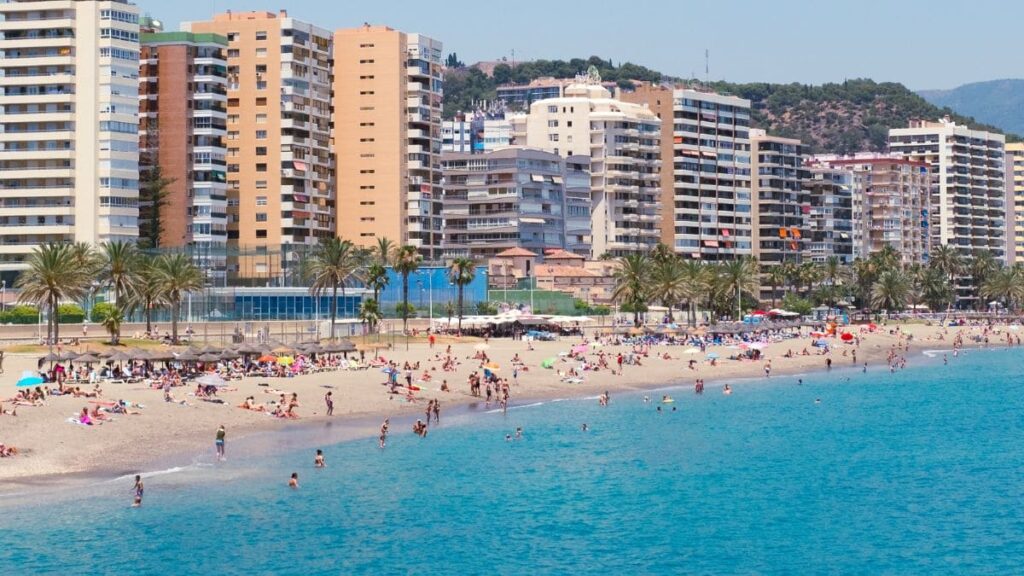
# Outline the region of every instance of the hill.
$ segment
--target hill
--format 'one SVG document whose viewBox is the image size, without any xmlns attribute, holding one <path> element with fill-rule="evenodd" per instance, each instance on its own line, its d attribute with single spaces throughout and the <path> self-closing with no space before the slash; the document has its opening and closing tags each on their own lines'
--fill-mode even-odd
<svg viewBox="0 0 1024 576">
<path fill-rule="evenodd" d="M 848 153 L 865 150 L 880 151 L 885 149 L 888 129 L 905 126 L 913 119 L 935 119 L 948 115 L 959 123 L 996 132 L 1006 132 L 993 126 L 982 124 L 969 117 L 960 115 L 948 108 L 940 108 L 898 83 L 877 83 L 865 78 L 821 85 L 713 82 L 710 87 L 719 92 L 736 95 L 752 101 L 752 125 L 781 136 L 800 138 L 815 152 Z M 588 59 L 542 60 L 517 64 L 514 69 L 506 64 L 497 64 L 492 77 L 473 67 L 450 68 L 446 73 L 444 115 L 449 119 L 458 111 L 472 110 L 475 102 L 495 99 L 497 85 L 513 81 L 522 84 L 539 77 L 572 78 L 594 64 L 604 79 L 617 82 L 624 90 L 633 89 L 633 81 L 684 83 L 680 80 L 636 64 L 626 63 L 616 66 L 609 60 L 594 56 Z M 1008 135 L 1008 140 L 1019 140 L 1017 136 Z"/>
<path fill-rule="evenodd" d="M 972 116 L 980 121 L 995 125 L 1003 130 L 1018 134 L 1024 134 L 1024 79 L 1002 79 L 968 84 L 949 90 L 928 90 L 918 91 L 919 95 L 936 106 L 947 107 L 959 113 Z"/>
</svg>

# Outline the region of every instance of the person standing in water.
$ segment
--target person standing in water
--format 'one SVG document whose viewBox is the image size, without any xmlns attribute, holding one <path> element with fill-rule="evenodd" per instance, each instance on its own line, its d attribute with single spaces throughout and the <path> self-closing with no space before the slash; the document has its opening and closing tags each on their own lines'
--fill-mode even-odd
<svg viewBox="0 0 1024 576">
<path fill-rule="evenodd" d="M 223 424 L 219 426 L 216 434 L 215 443 L 217 456 L 220 461 L 225 461 L 225 441 L 226 431 Z"/>
<path fill-rule="evenodd" d="M 388 431 L 389 423 L 389 419 L 385 419 L 382 425 L 380 430 L 379 441 L 379 446 L 381 449 L 385 448 Z"/>
<path fill-rule="evenodd" d="M 314 463 L 315 468 L 325 468 L 325 461 L 323 453 L 321 449 L 317 449 L 315 458 Z"/>
<path fill-rule="evenodd" d="M 293 489 L 297 489 L 299 487 L 298 482 L 298 472 L 293 472 L 288 482 L 288 486 Z"/>
<path fill-rule="evenodd" d="M 142 501 L 144 492 L 144 488 L 142 480 L 140 475 L 136 475 L 134 485 L 132 489 L 134 492 L 134 499 L 132 507 L 139 507 L 142 505 Z"/>
</svg>

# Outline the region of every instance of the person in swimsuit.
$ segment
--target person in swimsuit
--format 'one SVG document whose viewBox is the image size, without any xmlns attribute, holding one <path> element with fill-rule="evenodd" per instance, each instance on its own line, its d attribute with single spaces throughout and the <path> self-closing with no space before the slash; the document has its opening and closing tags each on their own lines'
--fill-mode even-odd
<svg viewBox="0 0 1024 576">
<path fill-rule="evenodd" d="M 142 483 L 141 475 L 136 475 L 134 485 L 132 489 L 134 492 L 134 499 L 132 507 L 140 507 L 142 504 L 142 502 L 144 491 L 143 481 Z"/>
<path fill-rule="evenodd" d="M 217 457 L 221 461 L 225 461 L 225 441 L 226 431 L 224 426 L 220 425 L 216 434 L 215 445 Z"/>
<path fill-rule="evenodd" d="M 726 383 L 723 390 L 723 394 L 728 395 L 729 395 L 733 392 L 732 391 L 731 387 L 727 384 Z"/>
<path fill-rule="evenodd" d="M 325 461 L 323 453 L 321 449 L 317 449 L 314 464 L 315 468 L 325 468 Z"/>
<path fill-rule="evenodd" d="M 332 416 L 333 414 L 334 405 L 333 401 L 332 392 L 328 391 L 325 396 L 326 410 L 326 416 Z"/>
<path fill-rule="evenodd" d="M 298 472 L 293 472 L 288 482 L 288 486 L 293 489 L 297 489 L 299 487 L 298 482 Z"/>
</svg>

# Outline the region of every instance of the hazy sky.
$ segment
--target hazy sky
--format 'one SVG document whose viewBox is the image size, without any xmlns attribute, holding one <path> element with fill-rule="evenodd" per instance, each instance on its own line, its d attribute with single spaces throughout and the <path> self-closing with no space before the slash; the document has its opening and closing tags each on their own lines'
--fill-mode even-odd
<svg viewBox="0 0 1024 576">
<path fill-rule="evenodd" d="M 710 50 L 710 75 L 712 80 L 820 83 L 858 77 L 901 82 L 914 89 L 953 87 L 967 82 L 1024 77 L 1024 61 L 1020 56 L 1020 26 L 1024 19 L 1024 0 L 1002 0 L 591 0 L 586 2 L 554 0 L 382 0 L 368 1 L 330 0 L 135 0 L 144 13 L 163 20 L 169 29 L 176 29 L 180 21 L 207 19 L 215 12 L 287 9 L 291 16 L 331 29 L 371 22 L 435 37 L 467 63 L 516 55 L 516 59 L 587 57 L 591 55 L 642 64 L 672 75 L 704 77 L 704 50 Z"/>
</svg>

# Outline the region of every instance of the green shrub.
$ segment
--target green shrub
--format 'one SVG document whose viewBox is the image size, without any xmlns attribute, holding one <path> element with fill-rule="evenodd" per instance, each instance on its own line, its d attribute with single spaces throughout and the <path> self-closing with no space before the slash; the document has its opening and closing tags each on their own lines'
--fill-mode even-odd
<svg viewBox="0 0 1024 576">
<path fill-rule="evenodd" d="M 4 311 L 0 316 L 0 322 L 15 324 L 35 324 L 39 322 L 39 312 L 37 308 L 33 306 L 23 305 L 18 305 Z"/>
<path fill-rule="evenodd" d="M 640 313 L 647 312 L 648 308 L 646 304 L 639 304 L 635 306 L 631 303 L 623 303 L 619 308 L 620 312 L 627 313 Z"/>
<path fill-rule="evenodd" d="M 406 305 L 400 302 L 395 305 L 395 318 L 403 318 L 403 311 Z M 409 303 L 408 302 L 407 315 L 408 318 L 415 318 L 417 317 L 415 304 Z"/>
<path fill-rule="evenodd" d="M 481 315 L 493 315 L 497 314 L 497 306 L 489 302 L 483 301 L 477 302 L 477 313 Z"/>
<path fill-rule="evenodd" d="M 808 315 L 812 313 L 813 309 L 813 304 L 808 300 L 797 296 L 794 294 L 790 293 L 785 295 L 782 301 L 782 305 L 783 309 L 803 315 Z"/>
<path fill-rule="evenodd" d="M 610 307 L 606 305 L 596 305 L 592 307 L 591 306 L 589 314 L 597 316 L 608 316 L 611 311 Z"/>
<path fill-rule="evenodd" d="M 101 324 L 116 310 L 116 306 L 113 304 L 105 302 L 101 302 L 92 307 L 90 313 L 92 322 Z"/>
<path fill-rule="evenodd" d="M 85 318 L 84 310 L 76 304 L 70 303 L 66 303 L 58 306 L 57 312 L 58 318 L 60 323 L 81 323 Z"/>
</svg>

